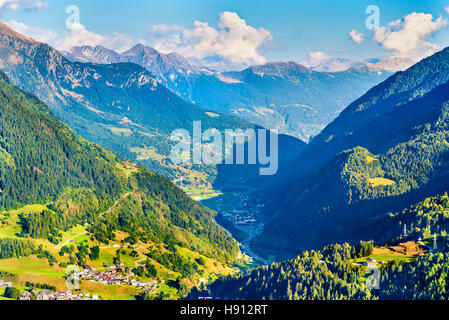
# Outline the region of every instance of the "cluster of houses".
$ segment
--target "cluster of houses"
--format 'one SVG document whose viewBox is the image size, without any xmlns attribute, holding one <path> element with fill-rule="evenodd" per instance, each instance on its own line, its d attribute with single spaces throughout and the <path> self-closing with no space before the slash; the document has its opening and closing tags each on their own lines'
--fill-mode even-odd
<svg viewBox="0 0 449 320">
<path fill-rule="evenodd" d="M 12 287 L 12 282 L 7 282 L 3 280 L 0 279 L 0 288 L 3 288 Z"/>
<path fill-rule="evenodd" d="M 130 285 L 138 288 L 145 291 L 156 291 L 158 288 L 158 282 L 155 280 L 147 282 L 143 282 L 138 280 L 134 278 L 134 274 L 131 270 L 126 273 L 126 265 L 122 264 L 109 266 L 105 271 L 100 270 L 96 270 L 93 266 L 88 266 L 87 268 L 80 271 L 75 274 L 80 278 L 78 279 L 84 280 L 98 282 L 109 285 Z"/>
<path fill-rule="evenodd" d="M 255 199 L 250 199 L 246 194 L 240 193 L 233 193 L 233 211 L 228 211 L 222 212 L 223 217 L 230 221 L 233 225 L 242 227 L 249 226 L 255 226 L 259 223 L 256 217 L 260 215 L 260 210 L 263 205 L 258 203 Z"/>
<path fill-rule="evenodd" d="M 58 301 L 87 300 L 98 300 L 100 296 L 96 295 L 91 295 L 88 293 L 84 293 L 72 292 L 71 290 L 63 291 L 54 291 L 46 290 L 38 291 L 34 290 L 30 292 L 26 291 L 21 293 L 19 300 L 25 301 L 32 300 L 33 296 L 34 296 L 36 300 L 49 301 Z"/>
</svg>

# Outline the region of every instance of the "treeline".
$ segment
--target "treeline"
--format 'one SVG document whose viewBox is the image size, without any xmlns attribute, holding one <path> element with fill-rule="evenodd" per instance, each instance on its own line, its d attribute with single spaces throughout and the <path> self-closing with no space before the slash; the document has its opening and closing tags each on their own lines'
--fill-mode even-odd
<svg viewBox="0 0 449 320">
<path fill-rule="evenodd" d="M 4 239 L 0 239 L 0 259 L 5 259 L 16 258 L 30 255 L 36 251 L 36 247 L 32 242 L 28 240 L 16 239 L 10 239 L 6 238 Z"/>
<path fill-rule="evenodd" d="M 77 225 L 89 226 L 89 230 L 102 244 L 115 239 L 115 232 L 121 230 L 130 233 L 130 241 L 141 240 L 176 245 L 180 242 L 211 257 L 224 261 L 229 261 L 235 258 L 239 251 L 238 246 L 229 233 L 217 225 L 213 218 L 213 212 L 197 203 L 166 179 L 140 166 L 135 174 L 127 175 L 118 164 L 122 160 L 113 153 L 78 136 L 61 121 L 50 112 L 46 106 L 35 97 L 12 85 L 4 74 L 0 74 L 0 209 L 11 209 L 27 204 L 46 203 L 48 210 L 20 215 L 21 236 L 46 239 L 54 243 L 60 243 L 63 232 Z M 119 200 L 115 206 L 116 200 L 129 191 L 131 196 Z M 83 262 L 89 253 L 76 258 Z"/>
<path fill-rule="evenodd" d="M 427 238 L 435 234 L 438 236 L 446 237 L 449 229 L 449 196 L 445 193 L 441 195 L 426 198 L 418 203 L 395 213 L 388 213 L 385 218 L 378 219 L 371 225 L 367 227 L 373 235 L 379 240 L 379 243 L 389 243 L 396 242 L 400 240 L 404 240 L 403 236 L 404 224 L 406 228 L 406 239 L 410 239 L 415 240 L 419 237 Z"/>
</svg>

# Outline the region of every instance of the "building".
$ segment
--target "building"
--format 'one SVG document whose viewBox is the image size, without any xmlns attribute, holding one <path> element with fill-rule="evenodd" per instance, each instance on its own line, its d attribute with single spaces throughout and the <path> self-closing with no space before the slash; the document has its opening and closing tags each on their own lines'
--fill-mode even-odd
<svg viewBox="0 0 449 320">
<path fill-rule="evenodd" d="M 365 266 L 370 267 L 377 266 L 378 262 L 377 263 L 376 259 L 372 258 L 367 258 L 367 259 L 364 263 Z"/>
</svg>

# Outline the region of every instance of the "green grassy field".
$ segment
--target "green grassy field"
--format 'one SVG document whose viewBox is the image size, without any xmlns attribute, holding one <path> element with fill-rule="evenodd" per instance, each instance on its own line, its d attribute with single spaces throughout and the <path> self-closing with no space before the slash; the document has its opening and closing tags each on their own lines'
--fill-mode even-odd
<svg viewBox="0 0 449 320">
<path fill-rule="evenodd" d="M 377 259 L 375 260 L 379 262 L 382 261 L 386 262 L 391 261 L 400 261 L 409 262 L 415 259 L 414 257 L 408 256 L 398 255 L 382 254 L 379 254 L 375 255 L 368 256 L 371 258 Z M 356 260 L 357 263 L 365 262 L 368 257 L 364 257 Z"/>
<path fill-rule="evenodd" d="M 221 196 L 222 194 L 220 191 L 204 189 L 192 188 L 186 188 L 188 189 L 184 189 L 184 190 L 189 196 L 195 200 L 207 200 Z"/>
<path fill-rule="evenodd" d="M 21 232 L 21 229 L 17 222 L 19 221 L 19 214 L 26 214 L 38 212 L 42 212 L 44 210 L 48 209 L 47 206 L 39 204 L 35 204 L 33 205 L 28 205 L 22 208 L 16 210 L 6 211 L 0 213 L 0 221 L 2 221 L 0 224 L 0 238 L 14 238 L 16 234 Z"/>
</svg>

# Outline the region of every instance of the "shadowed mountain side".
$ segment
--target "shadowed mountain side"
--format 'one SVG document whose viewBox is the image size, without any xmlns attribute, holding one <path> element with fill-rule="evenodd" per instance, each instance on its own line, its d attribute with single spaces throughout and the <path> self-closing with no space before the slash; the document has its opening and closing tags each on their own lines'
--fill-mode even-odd
<svg viewBox="0 0 449 320">
<path fill-rule="evenodd" d="M 264 192 L 271 193 L 271 186 L 282 183 L 285 177 L 291 173 L 291 168 L 294 167 L 295 160 L 307 145 L 302 141 L 286 135 L 278 135 L 277 165 L 278 169 L 274 175 L 261 175 L 260 168 L 268 167 L 268 165 L 259 163 L 261 158 L 257 157 L 257 164 L 248 164 L 248 142 L 245 142 L 244 148 L 245 152 L 244 164 L 238 165 L 236 160 L 237 154 L 234 147 L 233 161 L 233 165 L 222 164 L 217 166 L 217 177 L 214 183 L 214 188 L 223 191 L 231 192 L 241 190 L 248 190 L 252 193 L 257 193 L 259 197 L 264 197 Z M 270 158 L 272 154 L 269 136 L 267 133 L 266 148 L 266 153 Z M 257 135 L 256 140 L 257 148 L 255 153 L 259 154 L 259 138 Z M 259 126 L 257 129 L 261 129 Z"/>
<path fill-rule="evenodd" d="M 439 72 L 448 68 L 449 50 L 445 49 L 404 72 L 398 73 L 349 106 L 336 121 L 327 127 L 300 155 L 296 163 L 296 167 L 285 187 L 274 193 L 269 205 L 263 211 L 273 221 L 265 226 L 264 232 L 254 243 L 259 251 L 265 251 L 268 245 L 282 250 L 283 245 L 291 255 L 303 248 L 318 248 L 328 243 L 361 238 L 358 229 L 368 234 L 366 227 L 372 217 L 377 217 L 387 213 L 394 202 L 399 201 L 397 208 L 404 207 L 436 192 L 444 191 L 449 185 L 444 181 L 447 174 L 449 145 L 448 140 L 449 84 L 445 75 Z M 372 234 L 375 240 L 382 237 Z"/>
</svg>

